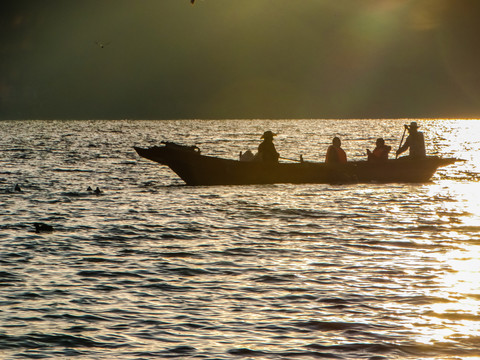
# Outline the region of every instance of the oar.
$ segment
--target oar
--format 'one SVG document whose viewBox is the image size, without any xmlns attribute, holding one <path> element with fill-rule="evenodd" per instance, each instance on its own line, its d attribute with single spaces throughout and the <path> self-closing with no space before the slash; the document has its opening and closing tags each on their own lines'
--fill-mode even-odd
<svg viewBox="0 0 480 360">
<path fill-rule="evenodd" d="M 404 138 L 407 128 L 406 124 L 404 127 L 404 131 L 402 136 L 400 144 L 398 149 L 400 149 L 403 143 Z M 396 160 L 398 157 L 398 155 L 396 155 Z"/>
<path fill-rule="evenodd" d="M 303 157 L 304 156 L 300 155 L 300 160 L 294 159 L 283 157 L 279 157 L 280 159 L 292 161 L 296 162 L 300 162 L 303 163 Z"/>
</svg>

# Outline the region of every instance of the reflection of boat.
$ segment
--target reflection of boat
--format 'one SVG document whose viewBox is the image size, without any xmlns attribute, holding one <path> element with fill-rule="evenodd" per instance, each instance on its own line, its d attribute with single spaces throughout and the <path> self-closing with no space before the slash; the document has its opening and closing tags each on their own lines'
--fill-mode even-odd
<svg viewBox="0 0 480 360">
<path fill-rule="evenodd" d="M 160 147 L 143 148 L 133 147 L 140 156 L 167 166 L 189 185 L 231 185 L 254 184 L 293 183 L 335 183 L 358 182 L 425 182 L 431 179 L 438 167 L 454 164 L 458 159 L 451 158 L 442 158 L 431 156 L 422 159 L 414 160 L 406 158 L 394 159 L 382 162 L 356 161 L 341 165 L 328 165 L 324 163 L 307 162 L 270 164 L 266 163 L 249 161 L 241 161 L 201 155 L 199 148 L 179 145 L 172 143 L 166 143 Z"/>
</svg>

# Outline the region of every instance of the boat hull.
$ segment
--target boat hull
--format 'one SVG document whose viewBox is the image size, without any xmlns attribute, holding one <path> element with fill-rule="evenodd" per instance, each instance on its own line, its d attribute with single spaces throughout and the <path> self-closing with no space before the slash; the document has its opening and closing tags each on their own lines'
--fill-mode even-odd
<svg viewBox="0 0 480 360">
<path fill-rule="evenodd" d="M 173 171 L 188 185 L 237 185 L 260 184 L 289 183 L 301 184 L 312 183 L 350 183 L 381 182 L 385 183 L 398 182 L 426 182 L 431 179 L 438 167 L 454 163 L 457 159 L 433 157 L 415 160 L 405 158 L 388 160 L 383 162 L 357 161 L 341 165 L 328 165 L 324 163 L 305 162 L 293 163 L 270 163 L 240 161 L 201 155 L 197 148 L 181 146 L 167 142 L 165 146 L 148 148 L 133 147 L 140 156 L 167 166 Z"/>
</svg>

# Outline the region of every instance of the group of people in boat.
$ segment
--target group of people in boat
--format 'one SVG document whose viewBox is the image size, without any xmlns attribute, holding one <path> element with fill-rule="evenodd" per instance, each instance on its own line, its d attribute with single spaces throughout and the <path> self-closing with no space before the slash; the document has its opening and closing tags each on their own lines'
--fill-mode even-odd
<svg viewBox="0 0 480 360">
<path fill-rule="evenodd" d="M 397 157 L 409 149 L 409 158 L 424 158 L 426 154 L 424 136 L 422 132 L 418 131 L 418 124 L 415 122 L 411 122 L 410 125 L 404 125 L 407 132 L 408 129 L 409 134 L 406 140 L 395 153 Z M 270 163 L 278 162 L 280 156 L 275 147 L 273 141 L 275 134 L 271 131 L 266 131 L 262 136 L 263 141 L 258 147 L 258 152 L 254 156 L 251 152 L 241 155 L 241 160 L 255 160 Z M 341 164 L 347 162 L 347 156 L 341 145 L 341 141 L 339 137 L 334 137 L 332 143 L 327 150 L 325 161 L 328 164 Z M 383 138 L 376 139 L 376 146 L 373 151 L 367 150 L 367 157 L 368 161 L 387 161 L 391 150 L 391 146 L 386 145 Z"/>
</svg>

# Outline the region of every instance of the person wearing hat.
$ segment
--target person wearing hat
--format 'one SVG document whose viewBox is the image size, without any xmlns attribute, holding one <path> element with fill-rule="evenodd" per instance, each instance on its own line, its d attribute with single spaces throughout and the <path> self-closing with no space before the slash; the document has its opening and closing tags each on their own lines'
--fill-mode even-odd
<svg viewBox="0 0 480 360">
<path fill-rule="evenodd" d="M 257 156 L 260 161 L 268 163 L 277 163 L 279 158 L 279 153 L 277 152 L 273 143 L 273 137 L 277 135 L 271 131 L 265 131 L 261 138 L 263 139 L 263 142 L 259 145 L 258 150 Z"/>
<path fill-rule="evenodd" d="M 395 152 L 397 156 L 409 149 L 409 158 L 422 158 L 426 157 L 426 152 L 425 147 L 424 136 L 422 132 L 418 131 L 418 126 L 417 122 L 412 121 L 409 126 L 405 124 L 405 128 L 409 131 L 409 135 L 406 140 L 404 144 Z"/>
</svg>

